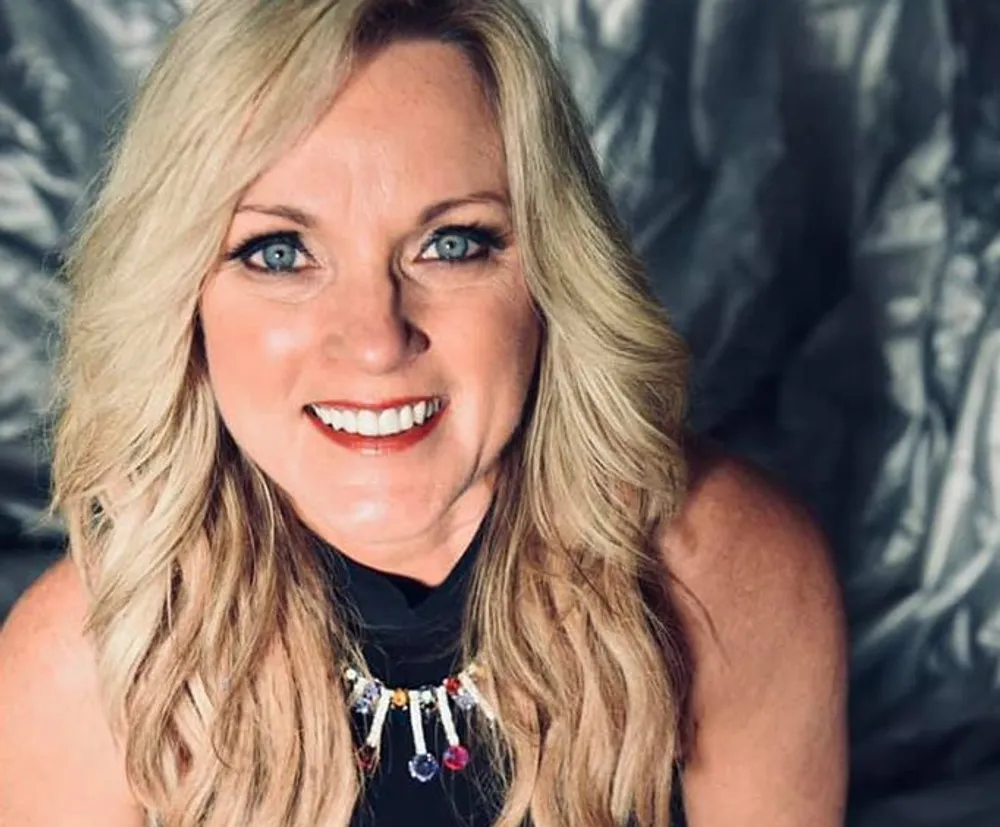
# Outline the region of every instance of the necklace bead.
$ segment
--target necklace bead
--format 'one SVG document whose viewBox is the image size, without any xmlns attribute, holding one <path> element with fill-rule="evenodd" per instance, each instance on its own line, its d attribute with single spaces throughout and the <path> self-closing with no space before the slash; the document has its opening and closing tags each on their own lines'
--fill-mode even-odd
<svg viewBox="0 0 1000 827">
<path fill-rule="evenodd" d="M 369 773 L 373 772 L 378 763 L 378 752 L 377 748 L 368 744 L 363 744 L 356 750 L 357 758 L 359 765 L 364 772 Z"/>
<path fill-rule="evenodd" d="M 476 705 L 476 698 L 464 687 L 454 694 L 455 703 L 464 711 L 471 711 Z"/>
<path fill-rule="evenodd" d="M 411 777 L 422 783 L 425 783 L 431 780 L 438 774 L 439 768 L 437 760 L 430 754 L 425 752 L 415 755 L 410 759 L 408 767 Z"/>
<path fill-rule="evenodd" d="M 448 746 L 442 757 L 442 763 L 449 771 L 459 772 L 465 769 L 470 760 L 470 755 L 467 749 L 459 744 Z"/>
<path fill-rule="evenodd" d="M 367 715 L 372 712 L 374 707 L 380 696 L 383 688 L 380 682 L 376 681 L 367 681 L 364 685 L 359 695 L 353 704 L 353 708 L 356 712 Z"/>
</svg>

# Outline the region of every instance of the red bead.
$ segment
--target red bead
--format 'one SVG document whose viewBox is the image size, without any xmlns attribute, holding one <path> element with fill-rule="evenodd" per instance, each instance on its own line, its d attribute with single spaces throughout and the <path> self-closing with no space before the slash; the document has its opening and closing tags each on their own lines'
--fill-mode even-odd
<svg viewBox="0 0 1000 827">
<path fill-rule="evenodd" d="M 363 744 L 357 750 L 357 759 L 360 766 L 366 773 L 372 772 L 378 764 L 378 750 L 374 747 L 368 744 Z"/>
<path fill-rule="evenodd" d="M 444 680 L 443 685 L 449 695 L 455 695 L 461 688 L 461 683 L 456 677 L 449 677 Z"/>
<path fill-rule="evenodd" d="M 468 764 L 470 760 L 470 755 L 467 749 L 460 745 L 452 745 L 447 748 L 442 757 L 443 764 L 447 769 L 457 772 L 462 771 Z"/>
</svg>

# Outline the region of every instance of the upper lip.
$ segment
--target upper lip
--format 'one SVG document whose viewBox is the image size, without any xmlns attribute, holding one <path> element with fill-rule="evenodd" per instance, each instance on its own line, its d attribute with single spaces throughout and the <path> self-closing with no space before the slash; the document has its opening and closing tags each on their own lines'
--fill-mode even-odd
<svg viewBox="0 0 1000 827">
<path fill-rule="evenodd" d="M 344 400 L 326 400 L 310 403 L 310 405 L 326 408 L 333 408 L 343 410 L 366 410 L 376 412 L 388 409 L 400 407 L 404 405 L 411 405 L 436 399 L 445 401 L 444 397 L 434 394 L 426 395 L 401 397 L 371 402 L 363 402 Z"/>
</svg>

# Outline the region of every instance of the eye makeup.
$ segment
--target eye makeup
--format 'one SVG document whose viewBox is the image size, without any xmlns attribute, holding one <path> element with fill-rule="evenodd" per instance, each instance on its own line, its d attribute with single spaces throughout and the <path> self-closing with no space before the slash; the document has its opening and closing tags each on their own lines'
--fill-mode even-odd
<svg viewBox="0 0 1000 827">
<path fill-rule="evenodd" d="M 258 272 L 269 273 L 293 273 L 303 269 L 303 265 L 295 263 L 300 256 L 312 262 L 312 257 L 302 240 L 300 234 L 295 231 L 281 231 L 254 235 L 226 254 L 226 261 L 239 261 L 247 268 Z M 254 261 L 254 257 L 259 255 L 262 259 L 261 263 Z"/>
<path fill-rule="evenodd" d="M 505 249 L 509 244 L 509 234 L 500 227 L 475 222 L 464 224 L 451 224 L 435 229 L 421 245 L 416 262 L 427 264 L 442 264 L 451 266 L 487 260 L 494 253 Z M 253 235 L 225 254 L 226 261 L 238 261 L 249 270 L 266 274 L 295 274 L 315 261 L 297 230 L 282 230 Z"/>
<path fill-rule="evenodd" d="M 503 250 L 509 245 L 508 236 L 498 227 L 477 223 L 449 225 L 436 229 L 421 247 L 419 261 L 441 263 L 454 265 L 487 258 L 494 252 Z M 468 244 L 475 245 L 476 249 L 473 253 L 454 256 L 442 254 L 439 246 L 437 257 L 423 258 L 426 253 L 449 238 L 461 240 L 466 246 L 459 245 L 458 250 L 467 253 Z"/>
</svg>

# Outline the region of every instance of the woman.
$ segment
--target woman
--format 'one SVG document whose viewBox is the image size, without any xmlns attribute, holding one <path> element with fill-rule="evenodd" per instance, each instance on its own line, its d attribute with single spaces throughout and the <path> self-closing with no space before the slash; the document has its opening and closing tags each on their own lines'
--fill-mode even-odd
<svg viewBox="0 0 1000 827">
<path fill-rule="evenodd" d="M 56 565 L 17 605 L 1 638 L 0 822 L 14 824 L 188 825 L 533 824 L 539 827 L 679 824 L 670 802 L 682 798 L 688 825 L 838 825 L 844 789 L 843 640 L 836 594 L 821 542 L 808 519 L 752 471 L 682 440 L 684 357 L 613 214 L 575 111 L 536 29 L 512 0 L 201 0 L 149 77 L 68 272 L 75 290 L 63 367 L 65 404 L 55 450 L 56 501 L 69 526 L 71 561 Z"/>
</svg>

